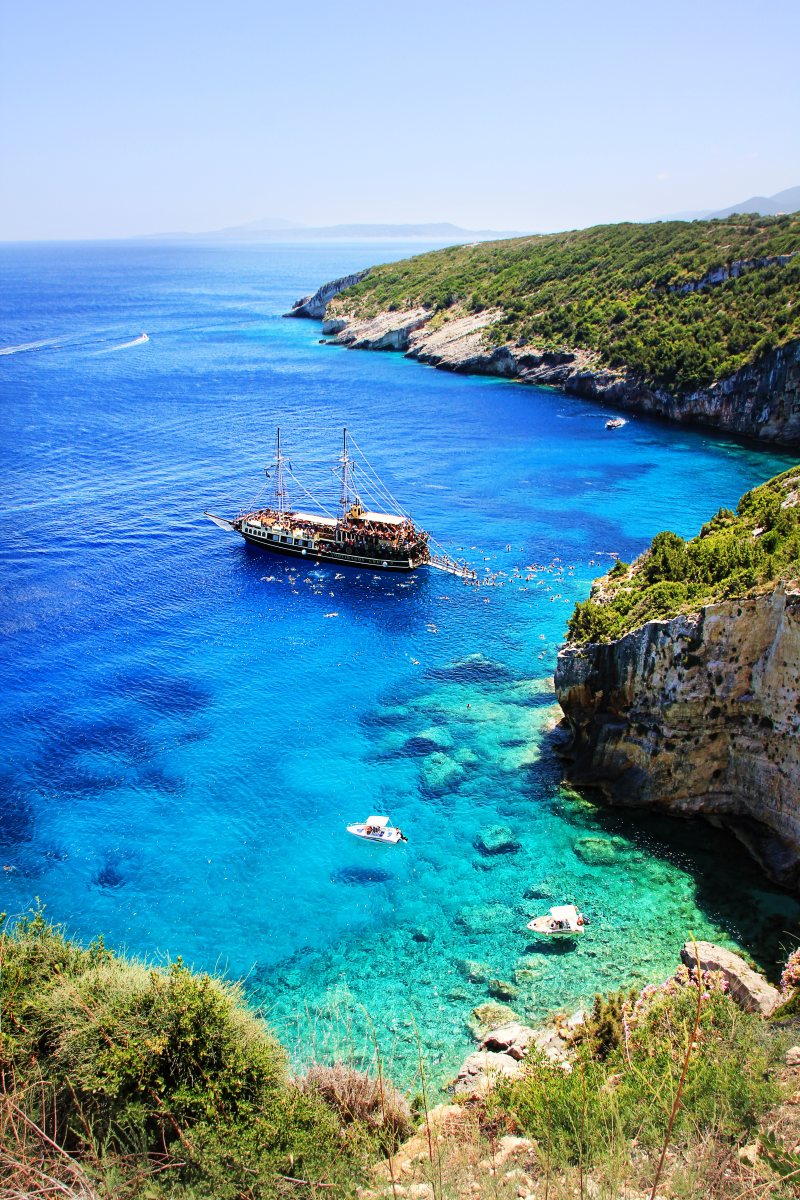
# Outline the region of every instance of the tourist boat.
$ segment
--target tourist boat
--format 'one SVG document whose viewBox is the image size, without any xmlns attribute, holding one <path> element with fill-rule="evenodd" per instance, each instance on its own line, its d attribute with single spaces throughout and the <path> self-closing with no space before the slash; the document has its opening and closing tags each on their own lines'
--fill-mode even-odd
<svg viewBox="0 0 800 1200">
<path fill-rule="evenodd" d="M 350 452 L 348 433 L 345 427 L 341 454 L 335 474 L 340 484 L 338 512 L 326 511 L 296 477 L 291 463 L 282 451 L 279 428 L 275 461 L 265 471 L 271 483 L 271 494 L 266 506 L 240 512 L 235 519 L 222 518 L 206 511 L 205 515 L 220 528 L 239 533 L 248 544 L 275 553 L 319 564 L 325 562 L 371 570 L 409 572 L 426 564 L 469 579 L 475 578 L 475 573 L 442 552 L 433 554 L 429 547 L 429 534 L 415 525 L 410 516 L 401 510 L 366 458 L 350 438 L 360 457 L 358 465 Z M 362 476 L 365 484 L 390 511 L 379 511 L 365 506 L 360 494 Z M 312 501 L 316 508 L 295 508 L 288 497 L 290 481 Z"/>
<path fill-rule="evenodd" d="M 605 425 L 606 430 L 612 430 L 621 428 L 626 425 L 627 422 L 622 418 L 614 418 L 608 420 Z"/>
<path fill-rule="evenodd" d="M 395 844 L 408 841 L 400 829 L 392 825 L 387 816 L 373 815 L 367 818 L 366 822 L 348 825 L 347 832 L 363 840 L 378 842 L 384 844 Z"/>
<path fill-rule="evenodd" d="M 547 915 L 536 917 L 527 924 L 527 928 L 542 936 L 551 937 L 574 937 L 583 933 L 587 923 L 585 918 L 575 905 L 561 905 L 552 907 Z"/>
</svg>

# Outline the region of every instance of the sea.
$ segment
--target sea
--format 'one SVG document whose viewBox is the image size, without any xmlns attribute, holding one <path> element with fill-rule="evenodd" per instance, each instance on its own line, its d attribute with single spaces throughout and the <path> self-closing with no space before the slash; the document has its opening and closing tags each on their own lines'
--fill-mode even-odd
<svg viewBox="0 0 800 1200">
<path fill-rule="evenodd" d="M 391 353 L 366 353 L 322 343 L 319 323 L 282 318 L 294 300 L 336 276 L 424 249 L 404 244 L 238 246 L 129 242 L 0 246 L 0 397 L 0 908 L 15 916 L 39 905 L 70 933 L 163 964 L 176 959 L 240 982 L 300 1066 L 314 1058 L 369 1062 L 379 1049 L 387 1073 L 413 1089 L 422 1061 L 430 1084 L 444 1085 L 472 1046 L 471 1013 L 498 993 L 528 1022 L 590 1003 L 595 993 L 659 981 L 674 970 L 682 943 L 692 935 L 742 950 L 773 975 L 800 932 L 799 903 L 763 878 L 733 837 L 704 823 L 599 808 L 564 785 L 551 734 L 559 716 L 551 679 L 570 612 L 617 556 L 630 561 L 664 527 L 689 537 L 721 507 L 793 462 L 787 455 L 717 434 L 628 415 L 623 429 L 606 431 L 611 408 L 549 390 L 440 372 Z M 337 503 L 336 462 L 345 425 L 362 455 L 360 479 L 369 498 L 374 474 L 448 553 L 470 561 L 483 586 L 425 568 L 406 577 L 281 560 L 212 525 L 203 510 L 229 517 L 263 497 L 279 425 L 297 505 Z M 540 944 L 526 929 L 526 921 L 560 901 L 580 904 L 591 924 L 576 943 Z M 388 815 L 409 837 L 397 848 L 360 843 L 344 827 L 373 813 Z"/>
</svg>

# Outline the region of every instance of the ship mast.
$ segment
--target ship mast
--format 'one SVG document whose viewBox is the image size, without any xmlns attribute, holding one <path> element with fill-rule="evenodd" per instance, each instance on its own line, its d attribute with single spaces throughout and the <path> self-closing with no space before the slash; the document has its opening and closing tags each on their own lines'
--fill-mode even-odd
<svg viewBox="0 0 800 1200">
<path fill-rule="evenodd" d="M 341 472 L 342 493 L 340 499 L 343 516 L 347 516 L 351 506 L 351 492 L 352 494 L 352 501 L 356 506 L 361 507 L 361 501 L 357 491 L 354 475 L 354 460 L 349 456 L 347 440 L 347 427 L 343 428 L 343 450 L 339 460 Z"/>
<path fill-rule="evenodd" d="M 277 427 L 277 444 L 275 461 L 266 471 L 267 478 L 271 478 L 270 470 L 275 470 L 274 492 L 275 506 L 278 513 L 282 518 L 287 508 L 287 495 L 284 477 L 284 463 L 288 460 L 282 455 L 280 427 Z"/>
</svg>

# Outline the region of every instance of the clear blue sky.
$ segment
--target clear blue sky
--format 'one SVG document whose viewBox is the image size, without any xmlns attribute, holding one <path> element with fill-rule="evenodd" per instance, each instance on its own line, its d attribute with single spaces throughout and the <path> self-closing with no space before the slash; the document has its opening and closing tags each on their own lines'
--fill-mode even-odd
<svg viewBox="0 0 800 1200">
<path fill-rule="evenodd" d="M 0 239 L 111 237 L 170 230 L 203 231 L 267 216 L 305 223 L 448 220 L 472 228 L 549 230 L 715 207 L 800 184 L 800 4 L 795 0 L 678 0 L 667 5 L 659 0 L 408 0 L 394 5 L 375 0 L 292 0 L 139 0 L 129 4 L 90 0 L 7 0 L 0 38 Z"/>
</svg>

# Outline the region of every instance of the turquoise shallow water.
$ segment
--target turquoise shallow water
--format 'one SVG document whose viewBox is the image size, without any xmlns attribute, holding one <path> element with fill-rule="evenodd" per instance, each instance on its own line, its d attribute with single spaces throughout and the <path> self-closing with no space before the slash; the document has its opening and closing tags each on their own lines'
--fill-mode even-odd
<svg viewBox="0 0 800 1200">
<path fill-rule="evenodd" d="M 74 932 L 160 958 L 171 955 L 242 978 L 295 1053 L 360 1053 L 372 1023 L 398 1079 L 413 1077 L 417 1034 L 435 1077 L 443 1079 L 470 1047 L 465 1021 L 488 989 L 465 978 L 464 960 L 477 960 L 520 989 L 512 1007 L 532 1019 L 623 983 L 661 979 L 689 931 L 743 947 L 771 970 L 798 932 L 798 905 L 762 880 L 734 841 L 708 827 L 599 811 L 563 790 L 546 735 L 555 717 L 551 670 L 571 607 L 617 552 L 628 559 L 665 525 L 688 536 L 719 507 L 791 462 L 786 456 L 637 418 L 615 435 L 605 431 L 606 409 L 553 392 L 439 373 L 392 355 L 355 353 L 319 344 L 319 325 L 280 319 L 290 302 L 328 278 L 405 251 L 398 247 L 177 247 L 140 245 L 2 247 L 2 351 L 0 659 L 0 907 L 20 912 L 37 896 Z M 443 543 L 496 575 L 496 586 L 475 591 L 433 572 L 402 579 L 288 565 L 214 529 L 201 510 L 231 512 L 258 493 L 278 420 L 297 473 L 328 492 L 342 424 L 347 423 L 393 490 Z M 578 899 L 593 921 L 580 946 L 562 951 L 528 941 L 527 917 L 560 899 Z M 345 823 L 384 809 L 403 826 L 410 843 L 395 850 L 358 844 L 343 832 Z M 475 844 L 482 828 L 509 826 L 519 844 L 509 855 L 486 856 Z M 151 341 L 129 346 L 145 328 Z"/>
</svg>

